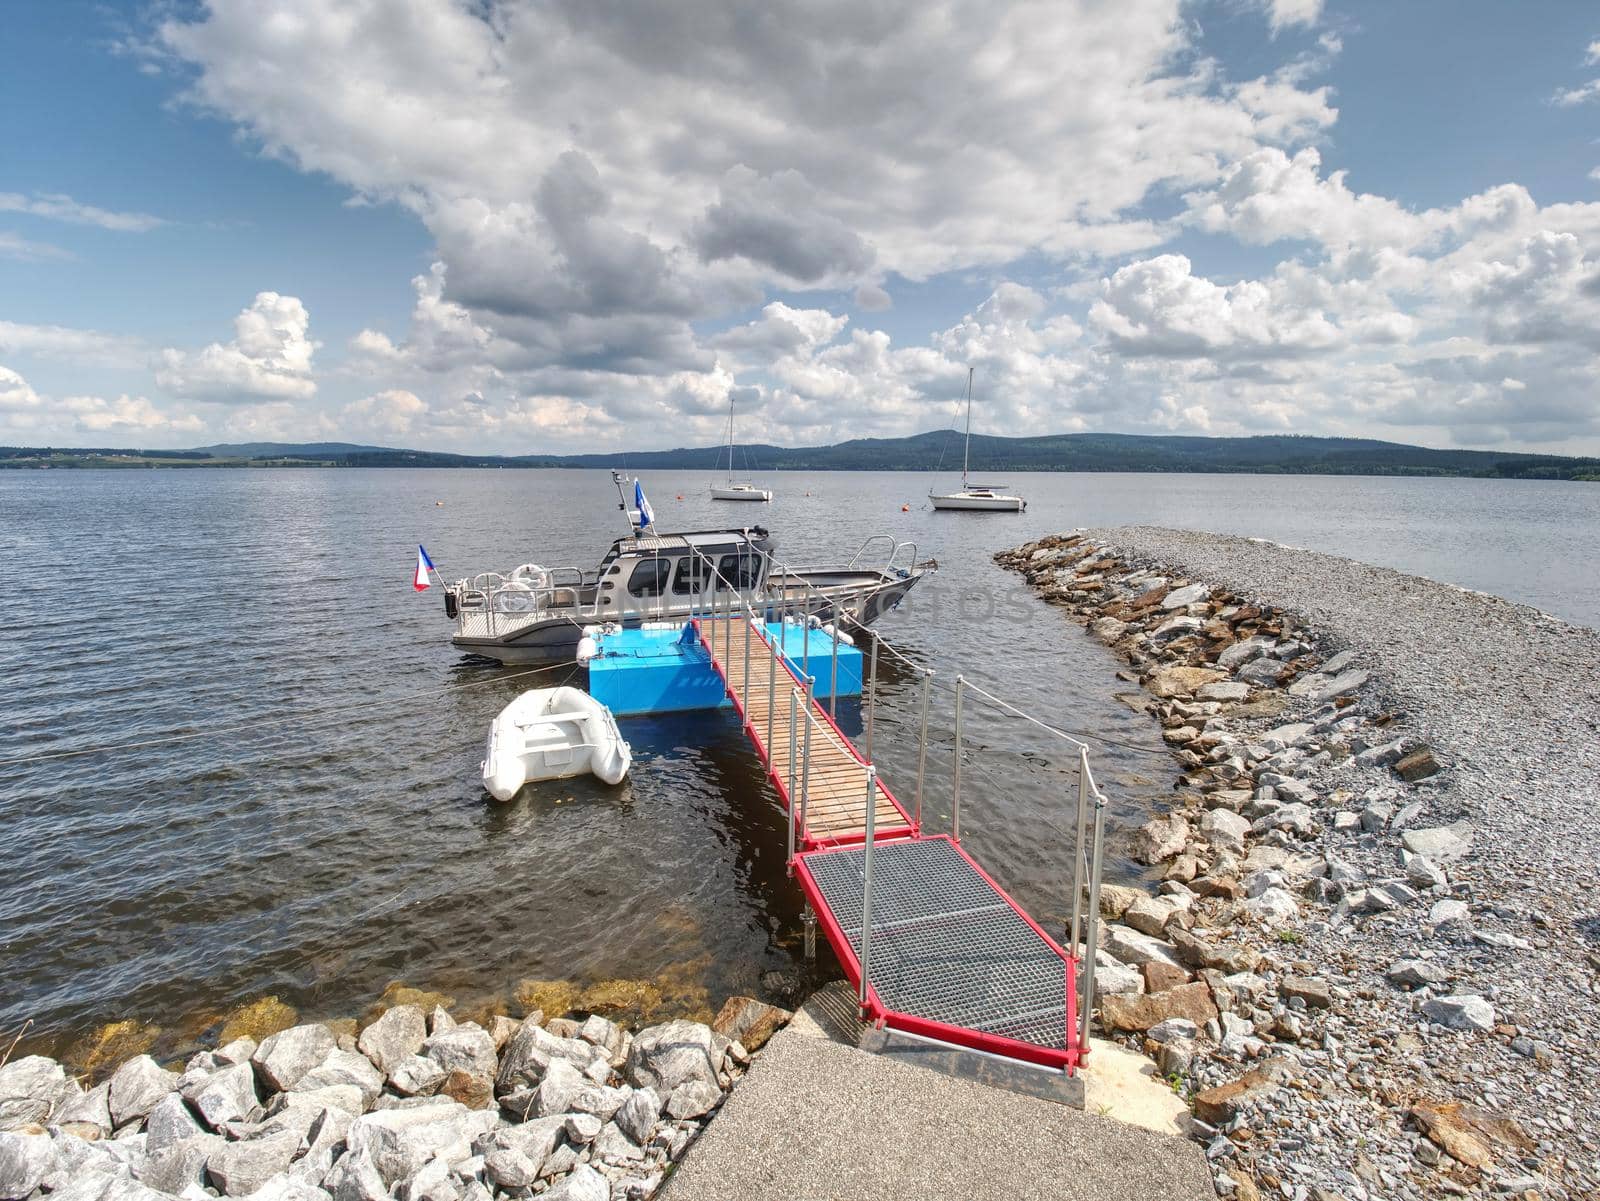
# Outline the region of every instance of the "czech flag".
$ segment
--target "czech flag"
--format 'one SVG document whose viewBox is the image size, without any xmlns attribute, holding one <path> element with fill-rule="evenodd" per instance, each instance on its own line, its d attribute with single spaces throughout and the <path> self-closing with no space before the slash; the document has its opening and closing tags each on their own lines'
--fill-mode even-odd
<svg viewBox="0 0 1600 1201">
<path fill-rule="evenodd" d="M 435 569 L 424 548 L 419 543 L 418 547 L 417 562 L 413 583 L 414 591 L 426 590 L 429 586 L 428 572 Z"/>
</svg>

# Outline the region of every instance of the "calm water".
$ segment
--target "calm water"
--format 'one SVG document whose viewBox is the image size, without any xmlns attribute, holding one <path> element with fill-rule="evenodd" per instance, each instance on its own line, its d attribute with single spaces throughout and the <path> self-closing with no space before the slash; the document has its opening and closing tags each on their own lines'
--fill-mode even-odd
<svg viewBox="0 0 1600 1201">
<path fill-rule="evenodd" d="M 483 735 L 492 716 L 523 687 L 558 682 L 564 671 L 528 681 L 453 652 L 438 590 L 414 595 L 408 583 L 419 539 L 448 576 L 526 562 L 592 566 L 621 525 L 605 472 L 205 471 L 0 473 L 0 543 L 8 568 L 0 758 L 205 731 L 205 738 L 0 769 L 0 1031 L 30 1019 L 45 1043 L 128 1015 L 190 1031 L 238 1001 L 273 992 L 315 1016 L 358 1012 L 392 980 L 445 990 L 470 1003 L 500 998 L 522 978 L 657 978 L 681 1008 L 756 989 L 761 972 L 798 964 L 799 904 L 782 866 L 783 819 L 732 718 L 708 714 L 625 721 L 635 772 L 617 791 L 578 781 L 531 790 L 506 807 L 488 802 L 476 777 Z M 959 670 L 1037 713 L 1132 744 L 1097 748 L 1094 762 L 1126 832 L 1174 782 L 1151 722 L 1114 700 L 1116 663 L 989 560 L 993 551 L 1071 525 L 1140 521 L 1237 531 L 1327 549 L 1523 600 L 1582 623 L 1600 625 L 1591 572 L 1600 540 L 1600 488 L 1493 481 L 1153 475 L 1012 477 L 1031 505 L 1023 517 L 935 514 L 922 508 L 926 477 L 859 473 L 772 476 L 779 498 L 767 508 L 712 504 L 699 474 L 658 473 L 645 481 L 664 529 L 762 520 L 792 559 L 847 558 L 869 533 L 894 532 L 942 565 L 880 629 L 947 680 Z M 1016 722 L 978 716 L 963 824 L 966 845 L 1027 906 L 1053 919 L 1065 908 L 1068 755 Z M 908 795 L 915 775 L 915 685 L 887 669 L 879 748 L 886 777 Z M 935 825 L 949 806 L 950 695 L 935 692 L 928 810 Z M 859 729 L 859 714 L 843 705 L 841 724 Z"/>
</svg>

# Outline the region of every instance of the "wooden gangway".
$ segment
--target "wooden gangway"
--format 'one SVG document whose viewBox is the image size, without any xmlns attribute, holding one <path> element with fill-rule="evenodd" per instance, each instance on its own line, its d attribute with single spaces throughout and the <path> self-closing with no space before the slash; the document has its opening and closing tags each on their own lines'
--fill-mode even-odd
<svg viewBox="0 0 1600 1201">
<path fill-rule="evenodd" d="M 741 615 L 697 619 L 696 629 L 728 691 L 746 733 L 761 758 L 793 824 L 797 842 L 802 849 L 862 842 L 867 831 L 867 762 L 800 677 L 789 657 L 799 655 L 789 644 L 810 636 L 806 627 L 783 623 L 768 627 Z M 875 837 L 892 838 L 913 834 L 917 824 L 881 780 L 873 780 Z"/>
</svg>

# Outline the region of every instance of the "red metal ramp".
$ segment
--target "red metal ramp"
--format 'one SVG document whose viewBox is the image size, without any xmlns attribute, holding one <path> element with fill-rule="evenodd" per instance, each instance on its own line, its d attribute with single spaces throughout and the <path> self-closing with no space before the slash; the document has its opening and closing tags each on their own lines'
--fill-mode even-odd
<svg viewBox="0 0 1600 1201">
<path fill-rule="evenodd" d="M 866 956 L 868 967 L 867 1012 L 891 1028 L 953 1044 L 1052 1067 L 1075 1066 L 1079 1061 L 1075 962 L 948 836 L 875 841 L 872 851 L 872 916 Z M 860 988 L 867 848 L 860 846 L 804 852 L 795 859 L 800 882 L 851 981 Z"/>
</svg>

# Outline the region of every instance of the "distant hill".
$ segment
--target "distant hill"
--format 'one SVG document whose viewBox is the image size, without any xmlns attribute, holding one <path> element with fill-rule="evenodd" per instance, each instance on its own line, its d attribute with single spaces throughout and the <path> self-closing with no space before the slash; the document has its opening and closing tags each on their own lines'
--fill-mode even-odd
<svg viewBox="0 0 1600 1201">
<path fill-rule="evenodd" d="M 1285 435 L 1230 438 L 1109 434 L 1070 434 L 1012 438 L 974 435 L 971 444 L 971 471 L 974 476 L 1024 471 L 1161 472 L 1460 476 L 1600 480 L 1600 459 L 1490 451 L 1432 449 L 1370 439 Z M 336 443 L 250 443 L 217 445 L 186 451 L 66 448 L 0 448 L 0 467 L 74 467 L 275 466 L 285 464 L 334 467 L 624 468 L 632 472 L 669 469 L 714 470 L 727 453 L 723 446 L 569 455 L 471 455 Z M 899 438 L 857 439 L 833 445 L 790 448 L 759 444 L 740 447 L 739 456 L 751 471 L 793 470 L 959 471 L 961 435 L 947 430 Z"/>
</svg>

